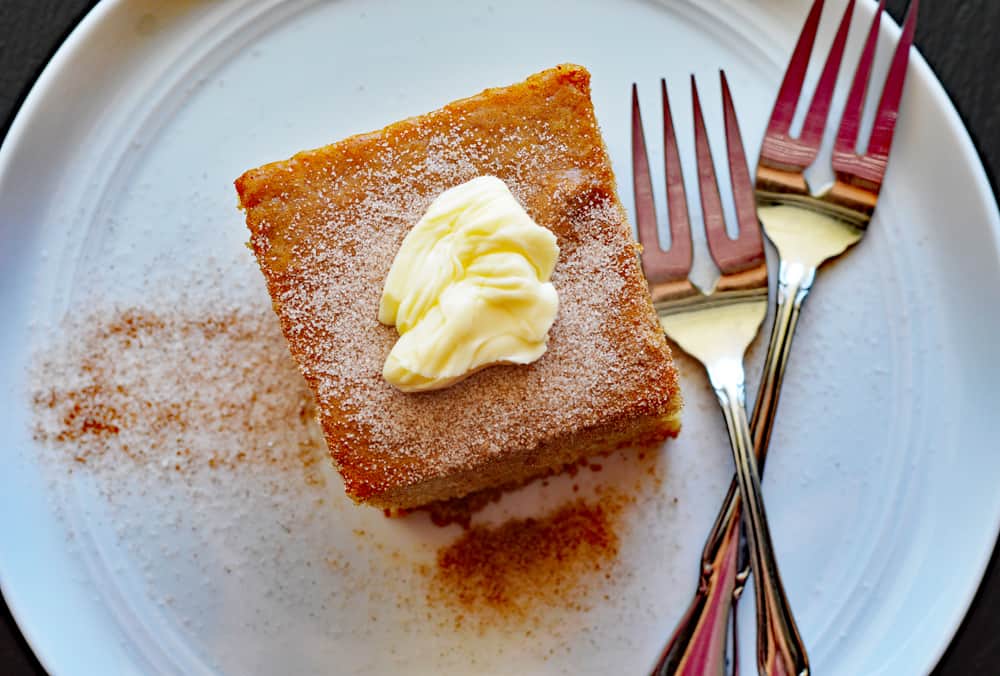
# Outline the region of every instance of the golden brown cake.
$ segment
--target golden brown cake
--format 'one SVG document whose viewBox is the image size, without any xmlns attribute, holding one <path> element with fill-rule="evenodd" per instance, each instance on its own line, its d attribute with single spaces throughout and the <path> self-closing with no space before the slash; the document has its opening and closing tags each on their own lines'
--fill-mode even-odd
<svg viewBox="0 0 1000 676">
<path fill-rule="evenodd" d="M 590 99 L 588 72 L 580 66 L 565 65 L 530 76 L 525 82 L 489 90 L 432 112 L 246 172 L 235 182 L 256 255 L 292 353 L 315 394 L 321 422 L 334 461 L 352 499 L 375 506 L 408 508 L 492 487 L 515 484 L 593 454 L 624 446 L 653 444 L 677 433 L 680 398 L 671 354 L 654 312 Z M 377 315 L 383 283 L 401 241 L 432 200 L 444 190 L 483 174 L 501 177 L 535 221 L 555 233 L 561 253 L 552 278 L 561 302 L 545 355 L 531 365 L 489 367 L 446 389 L 418 394 L 401 393 L 382 378 L 382 365 L 398 336 L 394 328 L 379 324 Z"/>
</svg>

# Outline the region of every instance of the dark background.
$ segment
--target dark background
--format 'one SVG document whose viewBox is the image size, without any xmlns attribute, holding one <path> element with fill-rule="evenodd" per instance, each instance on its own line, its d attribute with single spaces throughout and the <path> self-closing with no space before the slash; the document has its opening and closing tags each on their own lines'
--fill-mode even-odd
<svg viewBox="0 0 1000 676">
<path fill-rule="evenodd" d="M 1000 3 L 996 0 L 924 0 L 915 42 L 944 85 L 966 123 L 978 148 L 996 193 L 995 171 L 1000 165 L 1000 87 L 997 83 L 997 65 L 1000 61 Z M 15 112 L 49 57 L 92 5 L 95 0 L 0 0 L 0 134 L 5 134 Z M 935 672 L 935 676 L 963 676 L 1000 673 L 1000 556 L 996 551 L 981 588 L 959 632 Z M 0 673 L 12 676 L 44 674 L 18 630 L 5 605 L 0 603 L 3 619 L 0 625 Z M 907 0 L 889 0 L 887 4 L 894 17 L 900 21 Z"/>
</svg>

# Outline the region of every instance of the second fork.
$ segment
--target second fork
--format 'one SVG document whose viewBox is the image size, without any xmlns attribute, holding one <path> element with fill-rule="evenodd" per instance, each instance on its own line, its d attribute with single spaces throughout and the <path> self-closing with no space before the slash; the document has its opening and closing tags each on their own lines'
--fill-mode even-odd
<svg viewBox="0 0 1000 676">
<path fill-rule="evenodd" d="M 659 246 L 646 147 L 635 85 L 632 98 L 633 170 L 639 239 L 643 247 L 641 261 L 661 324 L 669 338 L 704 365 L 722 410 L 734 455 L 753 570 L 757 576 L 756 595 L 758 630 L 758 660 L 762 673 L 791 676 L 809 674 L 808 661 L 780 579 L 769 532 L 745 406 L 744 352 L 758 332 L 767 310 L 768 278 L 760 227 L 756 217 L 753 191 L 728 83 L 720 73 L 731 184 L 740 235 L 733 240 L 727 234 L 719 190 L 695 81 L 692 85 L 698 179 L 706 235 L 711 255 L 722 275 L 709 293 L 704 293 L 688 279 L 692 261 L 690 226 L 676 140 L 665 83 L 661 82 L 663 105 L 665 162 L 671 246 L 667 252 Z M 695 648 L 679 654 L 667 647 L 654 668 L 653 674 L 703 674 L 721 671 L 721 664 L 712 663 L 719 647 L 711 644 L 721 634 L 712 627 L 694 626 L 699 635 L 684 643 Z M 733 554 L 713 561 L 711 565 L 735 569 L 736 562 Z M 709 603 L 712 594 L 731 594 L 731 588 L 704 590 L 703 603 Z M 728 621 L 724 614 L 708 623 Z"/>
</svg>

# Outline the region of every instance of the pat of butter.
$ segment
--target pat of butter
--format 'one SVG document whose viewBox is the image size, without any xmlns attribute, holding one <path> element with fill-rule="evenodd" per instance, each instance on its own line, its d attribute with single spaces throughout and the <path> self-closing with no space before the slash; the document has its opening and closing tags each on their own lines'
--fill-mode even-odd
<svg viewBox="0 0 1000 676">
<path fill-rule="evenodd" d="M 384 324 L 396 326 L 400 336 L 385 362 L 382 377 L 402 391 L 412 392 L 444 388 L 487 366 L 499 363 L 529 364 L 546 352 L 549 330 L 557 314 L 558 296 L 549 280 L 559 252 L 554 234 L 534 222 L 514 197 L 501 179 L 485 175 L 450 189 L 438 196 L 404 239 L 390 269 L 381 298 L 378 319 Z"/>
</svg>

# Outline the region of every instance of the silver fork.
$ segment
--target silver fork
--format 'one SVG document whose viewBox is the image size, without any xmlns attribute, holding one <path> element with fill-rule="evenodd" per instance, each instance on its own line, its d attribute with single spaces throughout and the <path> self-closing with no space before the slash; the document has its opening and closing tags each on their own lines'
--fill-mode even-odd
<svg viewBox="0 0 1000 676">
<path fill-rule="evenodd" d="M 759 468 L 762 473 L 786 365 L 801 307 L 812 286 L 818 266 L 839 255 L 861 239 L 874 213 L 888 160 L 918 14 L 918 0 L 912 0 L 877 109 L 874 126 L 864 155 L 856 152 L 862 112 L 873 65 L 878 29 L 885 2 L 880 3 L 859 59 L 834 146 L 832 163 L 836 178 L 834 185 L 814 197 L 803 174 L 815 161 L 822 142 L 856 0 L 849 1 L 830 50 L 798 138 L 790 134 L 823 8 L 823 0 L 814 0 L 779 91 L 760 154 L 755 189 L 758 215 L 780 258 L 777 280 L 776 311 L 763 375 L 750 425 Z M 675 661 L 697 659 L 706 664 L 723 665 L 725 650 L 726 616 L 732 616 L 733 672 L 737 673 L 736 605 L 749 576 L 748 553 L 738 534 L 741 508 L 740 496 L 734 479 L 703 550 L 702 573 L 698 591 L 666 650 Z M 732 560 L 739 549 L 738 565 L 717 565 Z M 761 641 L 771 640 L 758 631 L 758 654 Z"/>
<path fill-rule="evenodd" d="M 767 310 L 768 280 L 762 239 L 754 208 L 754 196 L 733 104 L 725 74 L 720 73 L 731 185 L 739 231 L 737 239 L 730 239 L 726 231 L 722 204 L 695 80 L 691 79 L 699 186 L 706 236 L 711 254 L 721 275 L 711 292 L 705 294 L 688 279 L 692 261 L 690 226 L 677 145 L 665 82 L 661 81 L 663 108 L 665 161 L 671 243 L 669 252 L 659 246 L 648 161 L 636 86 L 632 91 L 632 158 L 639 239 L 643 246 L 641 261 L 660 321 L 667 335 L 680 347 L 703 364 L 721 406 L 733 451 L 740 494 L 748 507 L 744 516 L 753 569 L 757 572 L 756 602 L 759 627 L 771 639 L 759 645 L 758 659 L 778 673 L 793 675 L 808 674 L 807 658 L 786 597 L 774 557 L 745 408 L 744 352 L 758 332 Z M 653 670 L 653 674 L 705 674 L 722 668 L 701 659 L 707 652 L 679 656 L 665 650 Z M 712 560 L 708 565 L 735 572 L 735 547 L 727 559 Z M 724 644 L 726 615 L 720 617 L 724 629 L 715 635 Z M 732 585 L 714 591 L 731 596 Z"/>
</svg>

